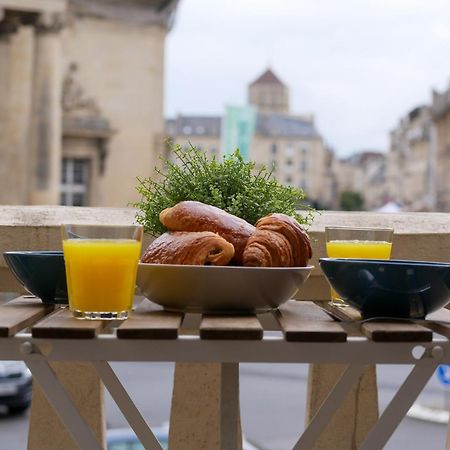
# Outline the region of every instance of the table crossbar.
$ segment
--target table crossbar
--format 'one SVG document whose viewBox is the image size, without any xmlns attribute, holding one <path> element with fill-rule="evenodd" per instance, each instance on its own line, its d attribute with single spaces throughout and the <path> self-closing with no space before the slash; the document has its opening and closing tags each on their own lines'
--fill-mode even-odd
<svg viewBox="0 0 450 450">
<path fill-rule="evenodd" d="M 49 364 L 44 360 L 24 360 L 30 370 L 35 380 L 38 382 L 49 402 L 55 409 L 74 441 L 80 449 L 103 450 L 103 446 L 99 442 L 89 426 L 79 412 L 73 401 Z"/>
<path fill-rule="evenodd" d="M 97 373 L 131 427 L 138 437 L 145 449 L 152 450 L 162 450 L 162 447 L 145 420 L 128 394 L 120 381 L 114 371 L 106 361 L 95 361 L 92 363 Z"/>
<path fill-rule="evenodd" d="M 365 365 L 354 365 L 347 366 L 341 376 L 320 406 L 316 413 L 293 448 L 293 450 L 309 450 L 317 440 L 324 429 L 350 390 L 358 380 L 364 369 Z"/>
<path fill-rule="evenodd" d="M 359 450 L 375 450 L 382 449 L 388 441 L 424 387 L 437 368 L 437 363 L 429 360 L 422 364 L 418 363 L 412 370 L 387 407 L 361 446 Z"/>
</svg>

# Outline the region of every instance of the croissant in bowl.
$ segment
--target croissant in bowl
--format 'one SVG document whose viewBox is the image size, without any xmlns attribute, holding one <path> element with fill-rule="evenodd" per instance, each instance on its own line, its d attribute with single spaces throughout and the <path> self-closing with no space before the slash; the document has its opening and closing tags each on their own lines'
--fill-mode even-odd
<svg viewBox="0 0 450 450">
<path fill-rule="evenodd" d="M 297 221 L 293 218 L 284 214 L 274 213 L 260 219 L 256 224 L 256 231 L 248 240 L 243 253 L 243 265 L 257 267 L 305 267 L 312 256 L 312 250 L 308 234 Z"/>
<path fill-rule="evenodd" d="M 246 221 L 219 208 L 196 201 L 182 201 L 172 207 L 164 209 L 160 214 L 160 222 L 171 231 L 197 232 L 206 231 L 216 233 L 234 246 L 234 255 L 232 263 L 242 266 L 242 257 L 245 246 L 249 238 L 255 231 L 255 227 Z"/>
<path fill-rule="evenodd" d="M 150 244 L 141 258 L 141 262 L 145 263 L 168 264 L 201 265 L 227 265 L 233 257 L 234 253 L 233 245 L 215 233 L 209 232 L 168 232 L 161 235 Z"/>
</svg>

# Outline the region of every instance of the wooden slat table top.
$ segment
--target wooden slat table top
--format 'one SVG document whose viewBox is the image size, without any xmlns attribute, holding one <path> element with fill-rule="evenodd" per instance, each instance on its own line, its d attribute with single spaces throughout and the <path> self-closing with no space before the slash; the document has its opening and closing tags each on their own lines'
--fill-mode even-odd
<svg viewBox="0 0 450 450">
<path fill-rule="evenodd" d="M 71 311 L 67 308 L 59 310 L 40 321 L 33 326 L 31 330 L 32 336 L 36 338 L 49 338 L 53 339 L 57 338 L 64 339 L 88 339 L 95 338 L 105 326 L 104 321 L 90 320 L 80 320 L 73 317 Z"/>
<path fill-rule="evenodd" d="M 329 306 L 330 313 L 341 320 L 354 323 L 366 337 L 376 342 L 428 342 L 432 340 L 432 332 L 429 328 L 411 321 L 400 320 L 373 320 L 363 321 L 360 313 L 355 309 L 351 307 L 339 307 Z"/>
<path fill-rule="evenodd" d="M 231 339 L 254 340 L 260 340 L 263 336 L 263 329 L 256 315 L 248 315 L 231 316 L 221 315 L 204 315 L 203 314 L 199 329 L 200 338 L 204 339 Z"/>
<path fill-rule="evenodd" d="M 177 339 L 184 315 L 185 314 L 166 311 L 145 299 L 131 314 L 129 318 L 121 323 L 116 333 L 118 339 Z"/>
<path fill-rule="evenodd" d="M 286 341 L 309 342 L 345 342 L 347 338 L 347 334 L 343 328 L 318 306 L 311 302 L 301 301 L 290 301 L 274 312 L 274 314 L 279 323 L 285 337 Z"/>
<path fill-rule="evenodd" d="M 432 342 L 432 331 L 421 325 L 410 323 L 382 322 L 373 322 L 371 323 L 366 323 L 361 326 L 362 331 L 367 337 L 376 342 Z"/>
<path fill-rule="evenodd" d="M 9 337 L 31 326 L 32 337 L 54 339 L 63 338 L 91 339 L 117 326 L 116 335 L 118 339 L 177 339 L 182 332 L 183 314 L 166 311 L 145 299 L 125 322 L 117 322 L 81 320 L 73 318 L 68 308 L 54 310 L 54 306 L 43 304 L 39 299 L 23 296 L 0 306 L 0 337 Z M 371 320 L 363 321 L 358 311 L 350 307 L 338 308 L 319 303 L 291 300 L 272 312 L 286 341 L 297 342 L 344 342 L 351 334 L 350 329 L 356 329 L 365 337 L 376 342 L 428 342 L 432 340 L 433 331 L 450 339 L 450 311 L 445 308 L 428 316 L 426 321 Z M 212 339 L 261 340 L 265 334 L 257 315 L 236 315 L 232 316 L 207 314 L 201 317 L 197 332 L 202 340 Z"/>
<path fill-rule="evenodd" d="M 0 337 L 6 337 L 13 336 L 18 332 L 30 326 L 38 320 L 44 317 L 54 309 L 54 305 L 49 305 L 43 304 L 41 300 L 37 298 L 28 296 L 22 296 L 0 306 Z"/>
<path fill-rule="evenodd" d="M 428 320 L 427 326 L 435 332 L 444 336 L 450 339 L 450 310 L 443 308 L 427 316 L 427 322 Z"/>
</svg>

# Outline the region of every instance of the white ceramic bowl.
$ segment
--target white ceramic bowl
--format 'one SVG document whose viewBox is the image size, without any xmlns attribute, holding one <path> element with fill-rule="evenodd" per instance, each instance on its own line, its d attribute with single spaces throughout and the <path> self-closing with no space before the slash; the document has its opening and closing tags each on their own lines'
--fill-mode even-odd
<svg viewBox="0 0 450 450">
<path fill-rule="evenodd" d="M 169 310 L 192 312 L 212 313 L 261 312 L 276 308 L 294 296 L 300 287 L 308 278 L 313 267 L 287 267 L 265 268 L 225 266 L 199 266 L 156 264 L 139 263 L 137 279 L 137 285 L 145 297 Z"/>
</svg>

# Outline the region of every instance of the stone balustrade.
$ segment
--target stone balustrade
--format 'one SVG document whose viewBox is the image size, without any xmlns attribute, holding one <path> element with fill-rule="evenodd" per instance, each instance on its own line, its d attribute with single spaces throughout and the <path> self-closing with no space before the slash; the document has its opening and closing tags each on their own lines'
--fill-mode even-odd
<svg viewBox="0 0 450 450">
<path fill-rule="evenodd" d="M 359 226 L 366 227 L 375 226 L 382 227 L 391 226 L 395 229 L 392 258 L 437 261 L 450 261 L 450 214 L 442 213 L 407 213 L 395 214 L 360 212 L 332 212 L 326 211 L 317 215 L 310 229 L 313 249 L 313 258 L 311 262 L 315 267 L 310 279 L 298 294 L 298 299 L 327 299 L 329 294 L 328 286 L 319 268 L 318 258 L 326 255 L 324 231 L 324 226 Z M 131 208 L 83 208 L 59 206 L 0 206 L 0 251 L 15 250 L 56 250 L 61 249 L 60 224 L 68 223 L 128 224 L 134 222 L 135 210 Z M 21 288 L 9 272 L 2 257 L 0 263 L 0 292 L 17 290 Z M 146 236 L 144 246 L 151 242 L 152 236 Z"/>
</svg>

